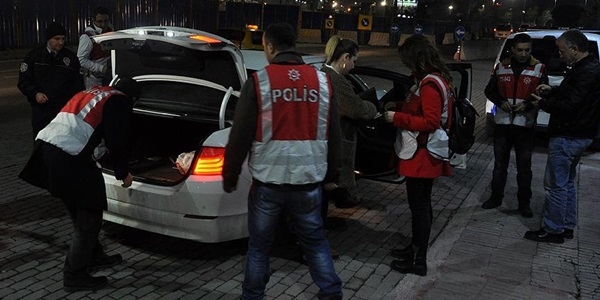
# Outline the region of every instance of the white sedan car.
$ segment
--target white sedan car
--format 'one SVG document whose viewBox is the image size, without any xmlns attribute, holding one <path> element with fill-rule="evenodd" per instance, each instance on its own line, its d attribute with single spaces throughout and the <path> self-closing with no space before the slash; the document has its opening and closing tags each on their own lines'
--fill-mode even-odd
<svg viewBox="0 0 600 300">
<path fill-rule="evenodd" d="M 94 40 L 107 50 L 111 50 L 112 77 L 126 76 L 135 78 L 142 86 L 141 96 L 134 106 L 130 167 L 135 180 L 130 188 L 123 188 L 120 181 L 115 180 L 110 155 L 101 160 L 107 192 L 108 209 L 104 214 L 104 220 L 139 229 L 200 242 L 215 243 L 247 237 L 247 196 L 252 179 L 245 163 L 236 191 L 230 194 L 223 192 L 221 175 L 224 153 L 241 87 L 250 74 L 268 64 L 262 51 L 240 50 L 232 42 L 213 34 L 191 29 L 171 27 L 140 27 L 95 36 Z M 394 171 L 396 165 L 393 147 L 396 130 L 381 118 L 359 124 L 359 135 L 356 160 L 357 173 L 368 178 L 399 183 Z M 382 109 L 385 101 L 394 101 L 403 96 L 413 82 L 407 75 L 373 68 L 357 67 L 349 77 L 357 93 L 362 94 Z M 470 97 L 470 63 L 459 63 L 450 65 L 461 97 Z M 181 172 L 174 163 L 181 154 L 192 160 L 190 168 Z M 320 69 L 324 57 L 304 55 L 305 62 Z"/>
</svg>

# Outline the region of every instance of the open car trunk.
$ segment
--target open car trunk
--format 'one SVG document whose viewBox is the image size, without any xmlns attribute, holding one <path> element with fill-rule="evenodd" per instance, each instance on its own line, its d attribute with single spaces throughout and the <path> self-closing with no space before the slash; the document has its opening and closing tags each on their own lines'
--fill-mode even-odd
<svg viewBox="0 0 600 300">
<path fill-rule="evenodd" d="M 224 120 L 232 120 L 239 93 L 204 80 L 174 76 L 166 76 L 149 75 L 136 77 L 141 86 L 141 98 L 135 103 L 131 125 L 130 145 L 131 149 L 129 168 L 135 180 L 160 185 L 173 185 L 177 184 L 186 178 L 190 172 L 181 174 L 176 167 L 175 162 L 181 153 L 196 151 L 200 150 L 203 143 L 210 135 L 219 130 L 229 126 L 229 122 Z M 100 161 L 106 173 L 113 173 L 113 163 L 109 153 Z"/>
<path fill-rule="evenodd" d="M 218 123 L 208 123 L 189 119 L 171 118 L 135 112 L 132 119 L 131 152 L 129 164 L 130 171 L 136 180 L 159 185 L 174 185 L 185 179 L 190 172 L 181 175 L 176 166 L 175 162 L 180 153 L 198 151 L 206 138 L 211 134 L 219 129 Z M 105 172 L 114 173 L 110 153 L 106 153 L 101 162 Z"/>
</svg>

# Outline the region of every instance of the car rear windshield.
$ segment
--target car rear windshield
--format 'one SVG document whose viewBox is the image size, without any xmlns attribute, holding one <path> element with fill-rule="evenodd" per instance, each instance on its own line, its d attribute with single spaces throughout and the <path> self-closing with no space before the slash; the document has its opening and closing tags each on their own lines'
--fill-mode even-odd
<svg viewBox="0 0 600 300">
<path fill-rule="evenodd" d="M 566 68 L 566 64 L 560 57 L 556 43 L 556 38 L 553 36 L 547 36 L 540 39 L 532 39 L 532 51 L 531 53 L 533 57 L 539 60 L 546 65 L 546 70 L 548 75 L 563 75 Z M 513 40 L 511 39 L 506 41 L 505 45 L 502 51 L 501 60 L 511 55 L 511 48 L 513 44 Z M 598 50 L 598 46 L 596 41 L 589 41 L 589 52 L 597 56 Z"/>
</svg>

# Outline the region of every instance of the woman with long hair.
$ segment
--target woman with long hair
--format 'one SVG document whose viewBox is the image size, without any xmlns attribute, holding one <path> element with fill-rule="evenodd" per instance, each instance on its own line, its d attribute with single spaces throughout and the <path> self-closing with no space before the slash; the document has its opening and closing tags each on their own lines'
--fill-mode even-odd
<svg viewBox="0 0 600 300">
<path fill-rule="evenodd" d="M 391 268 L 402 273 L 413 273 L 424 277 L 427 272 L 426 256 L 430 235 L 432 220 L 432 213 L 431 196 L 434 179 L 443 176 L 451 176 L 451 167 L 447 158 L 432 154 L 431 148 L 428 144 L 431 135 L 435 140 L 434 132 L 441 130 L 442 125 L 451 119 L 451 105 L 450 100 L 452 79 L 446 66 L 437 48 L 431 44 L 427 38 L 421 35 L 413 35 L 407 39 L 399 49 L 402 62 L 410 69 L 415 80 L 415 84 L 405 99 L 396 103 L 395 111 L 384 112 L 386 121 L 392 123 L 399 131 L 396 150 L 399 156 L 398 173 L 406 177 L 406 190 L 412 221 L 412 242 L 407 247 L 399 249 L 393 249 L 390 254 L 396 258 L 391 264 Z M 417 148 L 406 147 L 411 136 L 416 142 Z"/>
</svg>

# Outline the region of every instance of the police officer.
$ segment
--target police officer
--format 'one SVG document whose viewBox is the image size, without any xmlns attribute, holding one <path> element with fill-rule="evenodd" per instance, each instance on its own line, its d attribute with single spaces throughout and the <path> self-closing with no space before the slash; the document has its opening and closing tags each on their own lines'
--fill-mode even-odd
<svg viewBox="0 0 600 300">
<path fill-rule="evenodd" d="M 495 160 L 491 188 L 491 197 L 481 205 L 483 209 L 491 209 L 501 205 L 506 183 L 511 149 L 514 148 L 516 157 L 518 192 L 517 190 L 518 208 L 522 216 L 530 219 L 533 215 L 530 206 L 532 173 L 531 168 L 531 161 L 535 138 L 535 128 L 538 109 L 532 103 L 531 95 L 539 84 L 546 83 L 548 79 L 545 73 L 545 65 L 531 55 L 532 45 L 531 37 L 524 33 L 519 33 L 512 39 L 511 56 L 497 64 L 485 89 L 485 94 L 496 106 L 494 120 L 496 124 L 494 131 L 494 156 Z"/>
<path fill-rule="evenodd" d="M 32 155 L 19 177 L 31 184 L 47 190 L 54 196 L 62 200 L 71 218 L 74 228 L 74 232 L 63 270 L 63 283 L 65 291 L 97 290 L 107 285 L 107 278 L 103 276 L 94 277 L 89 273 L 121 263 L 122 259 L 119 254 L 107 255 L 103 250 L 98 238 L 101 227 L 103 210 L 107 208 L 105 185 L 101 170 L 95 162 L 102 155 L 95 150 L 103 140 L 106 147 L 110 152 L 117 180 L 122 180 L 124 189 L 132 184 L 133 178 L 128 169 L 128 138 L 131 113 L 133 108 L 133 100 L 139 97 L 139 84 L 131 79 L 123 78 L 118 81 L 114 87 L 98 87 L 80 92 L 70 100 L 52 122 L 39 132 Z"/>
<path fill-rule="evenodd" d="M 250 154 L 248 161 L 253 180 L 248 202 L 248 218 L 249 242 L 242 299 L 263 299 L 265 287 L 270 277 L 269 256 L 279 218 L 286 211 L 293 220 L 293 226 L 300 242 L 313 279 L 320 289 L 317 295 L 320 299 L 342 299 L 341 282 L 335 271 L 328 242 L 325 237 L 320 211 L 322 198 L 321 187 L 323 180 L 332 180 L 339 176 L 341 139 L 336 106 L 333 102 L 330 82 L 327 75 L 304 63 L 300 55 L 295 52 L 295 36 L 293 28 L 287 23 L 269 25 L 263 36 L 264 51 L 270 65 L 254 73 L 244 85 L 237 106 L 228 144 L 226 148 L 223 172 L 223 188 L 227 193 L 235 190 L 244 159 Z"/>
<path fill-rule="evenodd" d="M 110 24 L 110 13 L 108 9 L 104 7 L 95 7 L 92 13 L 92 23 L 86 27 L 84 33 L 80 36 L 77 56 L 82 67 L 82 71 L 85 82 L 85 88 L 89 89 L 94 86 L 100 86 L 108 83 L 110 75 L 108 72 L 109 66 L 108 62 L 110 57 L 110 51 L 106 51 L 102 50 L 100 45 L 93 42 L 91 37 L 100 34 L 113 31 Z"/>
<path fill-rule="evenodd" d="M 45 36 L 47 41 L 43 46 L 35 48 L 28 52 L 20 68 L 18 87 L 21 92 L 26 96 L 32 107 L 32 127 L 34 140 L 38 132 L 50 122 L 74 94 L 84 89 L 83 83 L 80 73 L 80 65 L 76 56 L 72 51 L 65 47 L 66 31 L 63 26 L 56 22 L 52 22 L 47 25 Z"/>
</svg>

